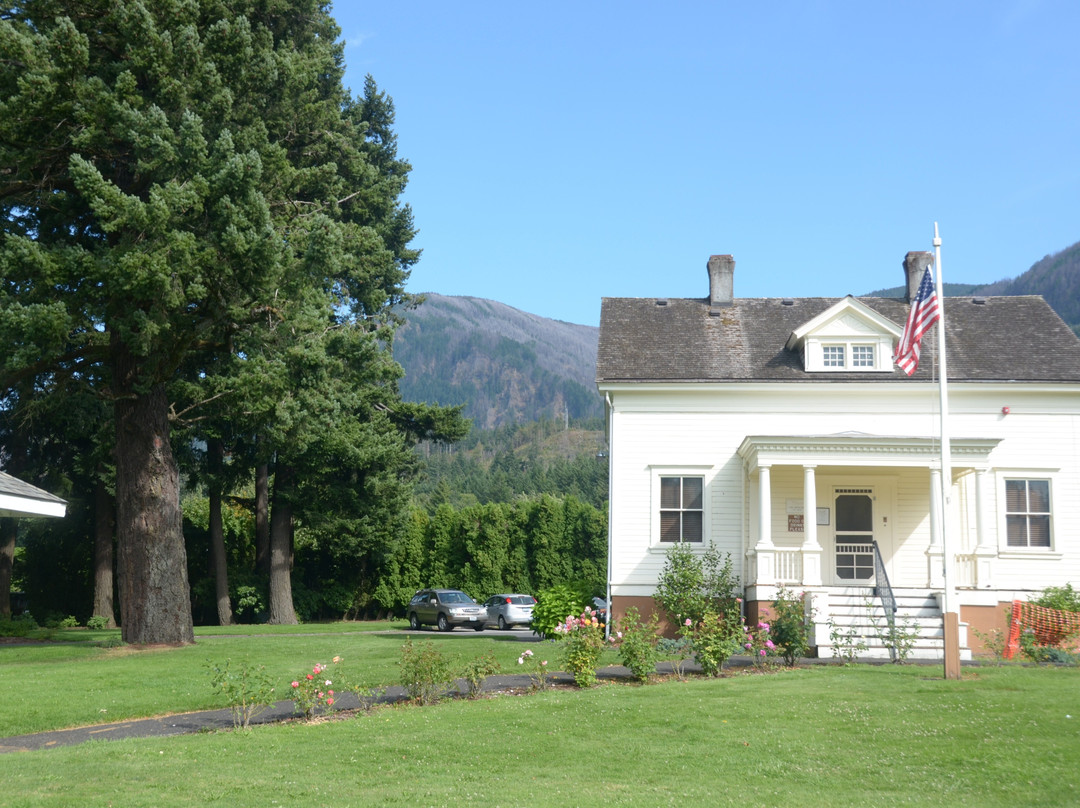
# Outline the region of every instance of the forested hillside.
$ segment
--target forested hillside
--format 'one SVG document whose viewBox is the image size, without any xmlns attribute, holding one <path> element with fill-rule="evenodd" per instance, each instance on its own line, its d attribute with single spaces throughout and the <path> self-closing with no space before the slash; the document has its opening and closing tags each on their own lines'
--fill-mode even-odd
<svg viewBox="0 0 1080 808">
<path fill-rule="evenodd" d="M 395 335 L 394 356 L 406 371 L 400 387 L 404 400 L 465 406 L 464 413 L 480 430 L 544 417 L 570 419 L 602 416 L 602 402 L 594 383 L 598 328 L 542 318 L 490 300 L 427 294 L 422 304 L 403 313 L 407 323 Z"/>
<path fill-rule="evenodd" d="M 1000 281 L 980 287 L 977 293 L 985 295 L 1041 295 L 1074 331 L 1080 334 L 1080 241 L 1062 251 L 1046 256 L 1017 278 Z"/>
<path fill-rule="evenodd" d="M 1080 241 L 1059 252 L 1048 255 L 1034 264 L 1025 272 L 1015 278 L 999 280 L 988 284 L 945 284 L 945 296 L 980 295 L 987 296 L 1010 295 L 1041 295 L 1073 331 L 1080 334 Z M 905 294 L 905 287 L 893 287 L 872 292 L 867 296 L 900 297 Z"/>
</svg>

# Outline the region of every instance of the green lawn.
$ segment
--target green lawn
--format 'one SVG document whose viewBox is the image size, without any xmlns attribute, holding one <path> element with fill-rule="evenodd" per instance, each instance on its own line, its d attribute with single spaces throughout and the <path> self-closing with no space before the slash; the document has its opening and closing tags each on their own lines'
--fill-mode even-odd
<svg viewBox="0 0 1080 808">
<path fill-rule="evenodd" d="M 351 680 L 374 685 L 398 683 L 398 665 L 405 634 L 374 633 L 375 629 L 408 628 L 403 621 L 396 623 L 354 623 L 320 624 L 295 627 L 246 626 L 246 636 L 221 635 L 222 628 L 196 629 L 196 644 L 179 648 L 135 651 L 123 646 L 113 648 L 70 642 L 48 645 L 0 646 L 0 737 L 135 718 L 225 707 L 211 688 L 207 661 L 264 666 L 283 699 L 289 698 L 289 682 L 318 662 L 329 664 L 335 655 L 343 658 L 337 674 Z M 463 663 L 487 652 L 492 654 L 509 671 L 525 646 L 514 640 L 514 633 L 457 631 L 450 637 L 424 630 L 412 636 L 434 643 L 448 658 Z"/>
<path fill-rule="evenodd" d="M 428 707 L 396 706 L 338 720 L 139 741 L 94 742 L 75 747 L 0 755 L 0 804 L 15 806 L 77 805 L 170 806 L 567 806 L 1066 806 L 1080 803 L 1080 669 L 1013 667 L 965 668 L 963 682 L 943 681 L 939 666 L 816 666 L 790 671 L 638 686 L 608 683 L 589 691 L 557 690 L 529 695 L 451 701 Z M 48 657 L 45 649 L 0 648 L 0 699 L 7 723 L 12 699 L 22 706 L 81 700 L 76 692 L 57 695 L 54 687 L 72 688 L 83 677 L 93 678 L 99 699 L 115 705 L 152 702 L 146 693 L 158 693 L 157 713 L 200 699 L 214 707 L 201 662 L 209 655 L 245 656 L 291 675 L 309 662 L 340 654 L 371 680 L 394 681 L 401 635 L 346 634 L 201 638 L 194 648 L 138 653 L 64 647 L 67 656 Z M 490 632 L 474 637 L 444 637 L 428 632 L 423 637 L 461 658 L 492 649 L 510 670 L 522 646 Z M 59 706 L 42 706 L 53 721 L 66 712 Z M 66 709 L 68 715 L 86 714 L 86 705 Z"/>
</svg>

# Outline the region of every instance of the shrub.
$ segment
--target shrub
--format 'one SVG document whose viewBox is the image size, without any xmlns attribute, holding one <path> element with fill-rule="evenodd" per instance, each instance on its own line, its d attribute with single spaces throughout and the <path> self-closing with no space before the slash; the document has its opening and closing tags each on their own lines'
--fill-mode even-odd
<svg viewBox="0 0 1080 808">
<path fill-rule="evenodd" d="M 724 615 L 709 610 L 698 623 L 692 626 L 692 645 L 695 656 L 703 674 L 707 676 L 718 676 L 728 658 L 740 650 L 740 641 L 744 635 L 741 618 L 736 622 L 728 615 Z"/>
<path fill-rule="evenodd" d="M 655 671 L 657 662 L 660 658 L 658 647 L 658 618 L 654 613 L 648 622 L 643 622 L 636 607 L 630 607 L 620 622 L 620 630 L 611 637 L 616 642 L 619 659 L 637 681 L 644 683 Z"/>
<path fill-rule="evenodd" d="M 773 616 L 771 622 L 770 638 L 775 645 L 776 654 L 782 657 L 787 666 L 792 667 L 808 652 L 808 629 L 804 602 L 805 592 L 796 597 L 784 587 L 780 587 L 772 604 Z"/>
<path fill-rule="evenodd" d="M 471 660 L 465 664 L 462 676 L 466 680 L 468 687 L 468 694 L 470 698 L 477 698 L 481 694 L 483 682 L 488 677 L 500 671 L 500 665 L 491 653 L 487 653 Z"/>
<path fill-rule="evenodd" d="M 74 628 L 80 626 L 78 619 L 72 615 L 68 615 L 59 622 L 59 628 Z"/>
<path fill-rule="evenodd" d="M 859 654 L 867 650 L 867 644 L 864 638 L 857 632 L 855 628 L 850 626 L 846 628 L 835 623 L 830 619 L 828 623 L 830 632 L 830 642 L 833 648 L 834 655 L 842 664 L 847 665 L 855 663 Z"/>
<path fill-rule="evenodd" d="M 402 685 L 411 699 L 422 704 L 429 704 L 435 702 L 446 692 L 452 679 L 450 664 L 437 648 L 430 642 L 413 643 L 410 637 L 402 647 L 399 667 Z"/>
<path fill-rule="evenodd" d="M 667 552 L 665 565 L 659 577 L 654 599 L 673 621 L 681 622 L 689 617 L 694 625 L 699 624 L 709 610 L 719 615 L 729 613 L 738 601 L 740 590 L 730 554 L 722 555 L 714 548 L 710 548 L 700 555 L 684 543 L 671 545 Z"/>
<path fill-rule="evenodd" d="M 1073 612 L 1080 612 L 1080 591 L 1074 590 L 1069 582 L 1060 587 L 1051 586 L 1044 589 L 1039 598 L 1032 601 L 1035 605 L 1057 610 Z"/>
<path fill-rule="evenodd" d="M 660 638 L 657 644 L 657 651 L 661 660 L 667 660 L 671 662 L 673 672 L 679 680 L 685 680 L 685 664 L 687 659 L 693 655 L 692 632 L 688 632 L 684 637 L 681 632 L 679 638 Z"/>
<path fill-rule="evenodd" d="M 0 636 L 9 637 L 26 637 L 40 628 L 32 616 L 26 614 L 24 615 L 14 616 L 9 619 L 0 619 Z"/>
<path fill-rule="evenodd" d="M 321 705 L 331 709 L 335 701 L 332 679 L 328 678 L 327 667 L 324 663 L 315 663 L 310 673 L 306 673 L 291 682 L 292 696 L 296 711 L 302 714 L 306 721 L 314 717 L 316 711 Z M 335 657 L 333 661 L 335 664 L 340 661 L 340 657 Z"/>
<path fill-rule="evenodd" d="M 1004 663 L 1005 659 L 1005 653 L 1008 643 L 1008 634 L 1000 629 L 995 628 L 985 633 L 977 629 L 973 629 L 974 633 L 982 643 L 984 647 L 991 655 L 996 665 L 1000 665 Z"/>
<path fill-rule="evenodd" d="M 543 660 L 530 649 L 525 649 L 518 659 L 518 664 L 524 666 L 526 674 L 530 677 L 532 684 L 532 688 L 536 690 L 546 690 L 548 683 L 546 676 L 548 661 Z"/>
<path fill-rule="evenodd" d="M 562 637 L 564 663 L 566 671 L 572 674 L 575 682 L 580 687 L 591 687 L 597 683 L 596 671 L 604 645 L 604 630 L 594 611 L 588 607 L 577 617 L 570 615 L 555 628 L 555 632 Z"/>
<path fill-rule="evenodd" d="M 231 667 L 231 660 L 227 659 L 224 663 L 207 662 L 211 677 L 211 684 L 224 698 L 231 711 L 235 728 L 247 729 L 253 719 L 274 705 L 274 688 L 262 665 L 254 669 L 246 663 L 241 663 L 235 671 Z"/>
<path fill-rule="evenodd" d="M 561 584 L 542 591 L 537 594 L 537 602 L 533 610 L 531 626 L 534 632 L 543 637 L 552 636 L 557 628 L 568 616 L 581 614 L 588 606 L 590 597 L 588 589 L 583 585 Z"/>
<path fill-rule="evenodd" d="M 673 621 L 690 619 L 693 624 L 699 623 L 705 614 L 705 601 L 704 592 L 705 578 L 704 569 L 700 557 L 684 543 L 677 543 L 668 548 L 664 567 L 658 578 L 654 599 Z"/>
<path fill-rule="evenodd" d="M 94 630 L 102 630 L 108 628 L 109 619 L 102 615 L 94 615 L 87 620 L 86 624 L 87 628 Z"/>
</svg>

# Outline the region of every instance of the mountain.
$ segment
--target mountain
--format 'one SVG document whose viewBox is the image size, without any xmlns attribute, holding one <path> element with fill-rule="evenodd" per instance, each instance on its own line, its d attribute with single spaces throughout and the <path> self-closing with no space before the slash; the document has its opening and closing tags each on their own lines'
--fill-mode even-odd
<svg viewBox="0 0 1080 808">
<path fill-rule="evenodd" d="M 947 296 L 1041 295 L 1073 331 L 1080 334 L 1080 241 L 1060 252 L 1045 256 L 1016 278 L 1000 280 L 993 283 L 979 285 L 946 283 L 944 291 Z M 867 296 L 901 297 L 907 292 L 903 286 L 872 292 Z"/>
<path fill-rule="evenodd" d="M 477 429 L 487 429 L 544 418 L 563 420 L 601 417 L 604 409 L 594 381 L 599 328 L 547 319 L 483 298 L 447 296 L 432 293 L 416 308 L 403 312 L 407 320 L 395 337 L 394 356 L 406 371 L 400 387 L 405 400 L 435 402 L 445 405 L 461 404 Z M 1080 334 L 1080 242 L 1042 259 L 1018 277 L 987 284 L 946 284 L 946 295 L 1041 295 L 1073 330 Z M 902 297 L 904 287 L 869 292 L 869 296 Z"/>
<path fill-rule="evenodd" d="M 403 313 L 407 320 L 394 337 L 394 356 L 406 372 L 399 386 L 405 400 L 464 406 L 464 413 L 478 429 L 489 429 L 506 424 L 548 418 L 566 419 L 595 418 L 603 415 L 602 400 L 594 385 L 599 328 L 546 319 L 488 299 L 429 293 L 420 305 Z"/>
</svg>

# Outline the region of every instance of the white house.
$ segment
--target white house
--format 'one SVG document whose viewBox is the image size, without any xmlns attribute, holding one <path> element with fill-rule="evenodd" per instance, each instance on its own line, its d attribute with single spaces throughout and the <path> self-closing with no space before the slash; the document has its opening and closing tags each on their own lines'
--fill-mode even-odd
<svg viewBox="0 0 1080 808">
<path fill-rule="evenodd" d="M 923 341 L 922 362 L 911 378 L 894 366 L 891 358 L 909 310 L 908 300 L 897 298 L 735 299 L 732 256 L 709 258 L 709 296 L 701 299 L 603 299 L 596 382 L 607 403 L 610 454 L 609 587 L 616 616 L 631 606 L 650 613 L 657 578 L 673 541 L 730 553 L 743 584 L 750 617 L 768 608 L 780 585 L 806 596 L 815 620 L 814 642 L 820 655 L 831 656 L 830 627 L 850 625 L 870 635 L 867 599 L 881 606 L 874 589 L 889 578 L 901 618 L 923 634 L 916 655 L 941 656 L 941 610 L 945 565 L 956 593 L 963 655 L 982 649 L 976 632 L 1005 627 L 1005 606 L 1049 586 L 1080 580 L 1080 341 L 1040 296 L 946 298 L 945 302 L 952 487 L 941 508 L 940 429 L 935 326 Z M 909 253 L 904 262 L 908 299 L 912 298 L 932 254 Z M 943 517 L 948 559 L 931 522 Z"/>
</svg>

